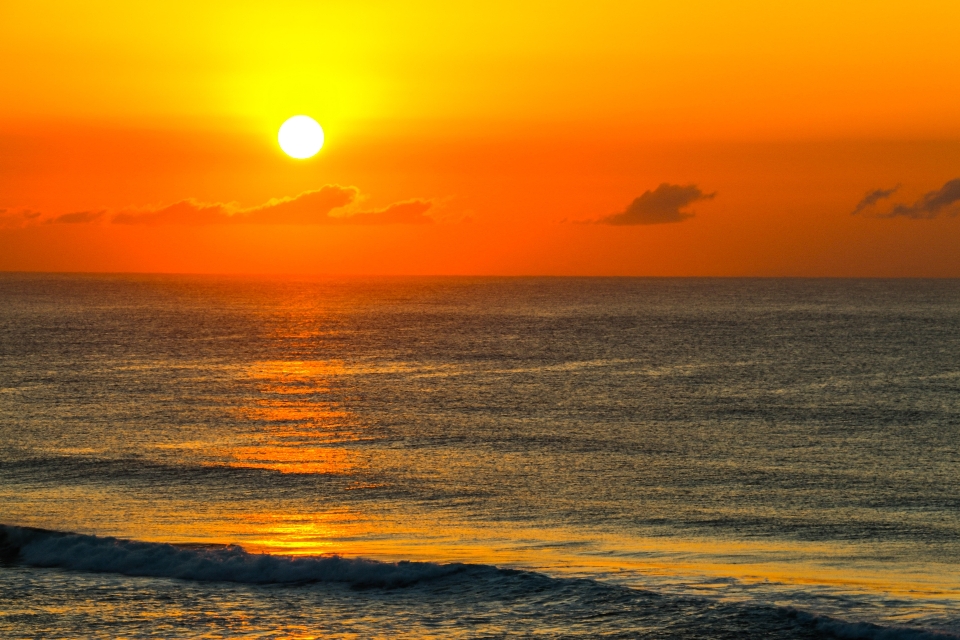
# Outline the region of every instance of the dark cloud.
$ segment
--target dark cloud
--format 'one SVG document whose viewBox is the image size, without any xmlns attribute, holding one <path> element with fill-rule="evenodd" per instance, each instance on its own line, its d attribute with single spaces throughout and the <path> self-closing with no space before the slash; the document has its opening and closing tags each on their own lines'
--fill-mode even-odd
<svg viewBox="0 0 960 640">
<path fill-rule="evenodd" d="M 896 204 L 888 211 L 875 213 L 876 217 L 885 218 L 905 217 L 912 219 L 932 219 L 944 214 L 955 216 L 960 212 L 960 181 L 960 177 L 946 182 L 940 189 L 926 193 L 912 204 Z M 881 200 L 890 197 L 899 189 L 899 185 L 891 189 L 878 189 L 868 192 L 851 213 L 855 215 L 872 206 Z"/>
<path fill-rule="evenodd" d="M 11 229 L 23 227 L 29 224 L 36 222 L 41 213 L 27 210 L 12 212 L 5 209 L 0 209 L 0 229 Z"/>
<path fill-rule="evenodd" d="M 67 213 L 45 221 L 49 224 L 78 224 L 94 222 L 104 215 L 106 211 L 80 211 L 82 212 Z"/>
<path fill-rule="evenodd" d="M 942 213 L 956 216 L 960 211 L 954 205 L 960 201 L 960 177 L 947 182 L 939 190 L 928 192 L 911 205 L 897 205 L 887 214 L 883 216 L 888 218 L 899 217 L 906 217 L 914 219 L 930 219 L 938 217 Z"/>
<path fill-rule="evenodd" d="M 897 185 L 890 189 L 876 189 L 867 193 L 863 198 L 856 206 L 851 215 L 856 215 L 866 208 L 876 204 L 879 200 L 887 198 L 894 194 L 899 189 L 900 185 Z"/>
<path fill-rule="evenodd" d="M 716 194 L 705 194 L 695 185 L 680 186 L 663 183 L 652 191 L 648 190 L 638 197 L 622 212 L 605 217 L 596 222 L 603 224 L 618 225 L 648 225 L 680 222 L 694 216 L 693 212 L 681 211 L 694 202 L 713 198 Z"/>
</svg>

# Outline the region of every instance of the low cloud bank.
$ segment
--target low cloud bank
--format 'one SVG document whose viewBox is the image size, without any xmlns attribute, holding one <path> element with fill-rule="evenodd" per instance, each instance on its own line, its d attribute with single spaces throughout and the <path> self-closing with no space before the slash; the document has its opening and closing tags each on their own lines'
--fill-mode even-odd
<svg viewBox="0 0 960 640">
<path fill-rule="evenodd" d="M 601 218 L 596 223 L 614 225 L 649 225 L 681 222 L 694 216 L 693 212 L 682 210 L 696 201 L 712 199 L 717 193 L 706 194 L 695 185 L 674 185 L 663 183 L 654 190 L 648 190 L 631 202 L 624 211 Z"/>
<path fill-rule="evenodd" d="M 111 220 L 117 224 L 161 224 L 206 225 L 212 224 L 321 225 L 423 224 L 433 222 L 432 218 L 425 215 L 432 205 L 429 201 L 415 200 L 393 204 L 382 210 L 334 213 L 338 209 L 354 203 L 360 192 L 354 187 L 344 187 L 337 185 L 327 185 L 318 190 L 308 191 L 291 198 L 273 199 L 262 205 L 244 209 L 231 204 L 218 203 L 210 204 L 186 200 L 155 210 L 119 213 Z"/>
<path fill-rule="evenodd" d="M 429 224 L 435 222 L 427 213 L 433 206 L 433 202 L 418 199 L 394 203 L 382 209 L 364 211 L 346 209 L 357 202 L 359 190 L 353 186 L 327 185 L 318 189 L 304 192 L 294 197 L 273 199 L 259 206 L 244 208 L 234 203 L 205 203 L 190 198 L 165 206 L 122 210 L 111 215 L 105 210 L 72 212 L 44 219 L 39 212 L 0 210 L 0 229 L 12 229 L 39 224 L 74 225 L 108 222 L 113 224 L 154 226 L 163 225 L 193 226 L 235 224 L 280 225 L 356 225 Z"/>
</svg>

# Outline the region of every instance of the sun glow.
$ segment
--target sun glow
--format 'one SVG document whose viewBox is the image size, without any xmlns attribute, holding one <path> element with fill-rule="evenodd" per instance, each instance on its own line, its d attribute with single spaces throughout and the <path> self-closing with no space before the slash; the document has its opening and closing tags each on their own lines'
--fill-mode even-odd
<svg viewBox="0 0 960 640">
<path fill-rule="evenodd" d="M 298 115 L 290 118 L 281 125 L 278 134 L 278 141 L 282 150 L 291 157 L 299 159 L 305 159 L 313 156 L 321 149 L 324 143 L 324 132 L 320 125 L 311 117 L 303 115 Z"/>
</svg>

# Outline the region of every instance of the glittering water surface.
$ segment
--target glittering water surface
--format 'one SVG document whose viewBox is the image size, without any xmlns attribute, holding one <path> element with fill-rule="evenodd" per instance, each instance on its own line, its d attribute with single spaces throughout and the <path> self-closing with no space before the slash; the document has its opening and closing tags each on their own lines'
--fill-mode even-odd
<svg viewBox="0 0 960 640">
<path fill-rule="evenodd" d="M 294 280 L 0 274 L 0 523 L 0 635 L 57 637 L 171 635 L 337 637 L 647 636 L 652 637 L 921 637 L 922 632 L 960 632 L 960 281 L 553 279 L 448 279 Z"/>
</svg>

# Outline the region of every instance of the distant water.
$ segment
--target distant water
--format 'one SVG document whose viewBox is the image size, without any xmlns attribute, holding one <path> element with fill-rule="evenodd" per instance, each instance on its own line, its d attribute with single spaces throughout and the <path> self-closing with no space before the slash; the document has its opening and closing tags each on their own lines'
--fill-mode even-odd
<svg viewBox="0 0 960 640">
<path fill-rule="evenodd" d="M 0 274 L 0 592 L 0 637 L 385 637 L 915 638 L 960 637 L 960 281 L 599 279 L 337 279 L 308 281 L 193 277 Z"/>
</svg>

